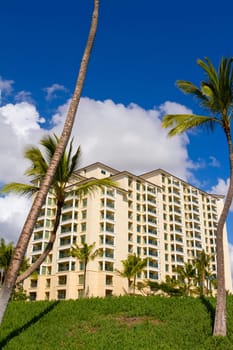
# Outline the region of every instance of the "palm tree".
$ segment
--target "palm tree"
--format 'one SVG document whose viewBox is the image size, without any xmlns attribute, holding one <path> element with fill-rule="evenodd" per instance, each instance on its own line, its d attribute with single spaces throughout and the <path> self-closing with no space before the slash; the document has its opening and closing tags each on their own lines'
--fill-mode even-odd
<svg viewBox="0 0 233 350">
<path fill-rule="evenodd" d="M 100 251 L 99 249 L 93 250 L 95 247 L 95 242 L 89 245 L 85 242 L 84 243 L 83 241 L 82 246 L 76 245 L 78 244 L 73 245 L 73 246 L 70 253 L 72 255 L 70 256 L 76 257 L 79 261 L 79 262 L 83 264 L 83 269 L 84 273 L 83 278 L 83 295 L 86 296 L 87 294 L 86 286 L 86 282 L 87 266 L 89 262 L 90 261 L 94 260 L 100 253 Z"/>
<path fill-rule="evenodd" d="M 0 241 L 0 285 L 2 285 L 3 284 L 6 272 L 10 264 L 11 259 L 13 254 L 14 248 L 13 242 L 11 242 L 7 244 L 3 238 L 1 238 Z"/>
<path fill-rule="evenodd" d="M 4 239 L 5 238 L 1 238 L 0 241 L 0 287 L 4 281 L 6 272 L 9 267 L 12 257 L 14 253 L 14 246 L 13 242 L 11 242 L 7 244 Z M 19 271 L 19 275 L 23 273 L 29 267 L 28 260 L 24 256 L 22 264 Z"/>
<path fill-rule="evenodd" d="M 206 253 L 203 249 L 200 254 L 199 253 L 194 262 L 197 272 L 197 280 L 200 290 L 200 297 L 204 297 L 205 295 L 205 290 L 206 288 L 208 292 L 208 279 L 211 275 L 212 274 L 210 269 L 211 255 L 207 254 Z"/>
<path fill-rule="evenodd" d="M 99 5 L 99 0 L 94 0 L 94 7 L 91 24 L 87 41 L 84 51 L 76 84 L 62 133 L 57 147 L 46 174 L 40 186 L 40 190 L 38 191 L 19 238 L 12 260 L 6 275 L 5 280 L 0 292 L 0 325 L 4 315 L 13 289 L 14 287 L 18 272 L 22 263 L 28 244 L 41 209 L 44 203 L 58 165 L 68 143 L 72 130 L 84 83 L 87 69 L 94 41 L 98 23 Z"/>
<path fill-rule="evenodd" d="M 218 284 L 217 293 L 217 300 L 215 316 L 214 335 L 226 336 L 226 301 L 225 278 L 224 260 L 223 237 L 223 231 L 227 216 L 231 205 L 233 194 L 233 155 L 231 129 L 231 125 L 233 106 L 233 72 L 232 68 L 233 58 L 222 58 L 217 71 L 209 59 L 205 57 L 205 60 L 198 60 L 197 63 L 204 71 L 206 79 L 201 82 L 200 89 L 189 81 L 177 80 L 177 86 L 185 93 L 193 95 L 199 102 L 201 106 L 210 114 L 205 116 L 191 114 L 177 115 L 164 115 L 162 123 L 164 128 L 170 127 L 169 136 L 173 136 L 184 132 L 195 127 L 207 126 L 212 131 L 216 125 L 220 125 L 225 135 L 228 146 L 230 170 L 230 182 L 223 209 L 218 222 L 217 231 L 217 280 Z"/>
<path fill-rule="evenodd" d="M 133 294 L 135 294 L 136 284 L 136 279 L 138 274 L 142 272 L 145 267 L 146 267 L 148 259 L 147 258 L 143 259 L 139 256 L 134 253 L 135 254 L 129 254 L 127 258 L 127 259 L 121 261 L 123 266 L 123 271 L 116 270 L 120 276 L 127 278 L 128 282 L 128 292 L 130 293 L 132 286 L 133 288 Z"/>
<path fill-rule="evenodd" d="M 72 177 L 75 170 L 77 170 L 79 164 L 81 152 L 80 145 L 72 156 L 73 140 L 72 139 L 69 146 L 68 152 L 64 152 L 60 161 L 51 185 L 51 190 L 53 190 L 56 207 L 56 212 L 53 229 L 51 233 L 49 241 L 45 249 L 38 259 L 22 274 L 19 275 L 16 281 L 16 284 L 20 283 L 35 271 L 36 271 L 41 264 L 46 258 L 53 247 L 60 221 L 63 206 L 64 206 L 66 191 L 66 187 Z M 13 192 L 20 195 L 26 195 L 31 196 L 39 190 L 39 183 L 43 180 L 57 146 L 59 139 L 56 135 L 53 136 L 45 135 L 39 143 L 45 148 L 44 156 L 38 147 L 31 147 L 25 150 L 25 158 L 31 162 L 31 164 L 24 174 L 30 176 L 32 185 L 17 183 L 11 183 L 3 186 L 1 192 L 6 193 Z M 114 183 L 108 178 L 106 179 L 96 179 L 90 180 L 79 185 L 77 184 L 76 193 L 80 197 L 105 186 L 114 185 Z"/>
<path fill-rule="evenodd" d="M 184 294 L 188 296 L 192 295 L 191 294 L 191 290 L 192 284 L 196 276 L 196 269 L 194 265 L 190 263 L 186 262 L 185 261 L 184 266 L 180 266 L 176 268 L 176 272 L 178 273 L 178 280 L 181 281 L 182 284 L 184 288 Z"/>
</svg>

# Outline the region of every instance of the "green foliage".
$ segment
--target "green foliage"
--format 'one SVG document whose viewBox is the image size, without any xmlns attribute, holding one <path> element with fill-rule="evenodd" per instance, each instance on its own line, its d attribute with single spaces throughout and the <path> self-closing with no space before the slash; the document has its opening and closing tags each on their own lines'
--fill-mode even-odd
<svg viewBox="0 0 233 350">
<path fill-rule="evenodd" d="M 13 291 L 12 295 L 11 296 L 11 300 L 14 301 L 24 301 L 28 299 L 28 297 L 25 290 L 24 290 L 22 286 L 18 287 L 16 287 Z"/>
<path fill-rule="evenodd" d="M 97 243 L 93 242 L 93 243 L 89 245 L 85 242 L 83 242 L 81 246 L 80 246 L 76 244 L 71 248 L 70 254 L 72 257 L 76 257 L 81 263 L 83 263 L 84 276 L 83 289 L 83 295 L 84 297 L 87 293 L 86 288 L 86 281 L 87 265 L 89 261 L 94 260 L 99 254 L 100 256 L 100 251 L 99 249 L 95 249 L 94 251 L 95 245 Z"/>
<path fill-rule="evenodd" d="M 54 348 L 72 350 L 101 350 L 105 349 L 112 350 L 120 349 L 129 350 L 139 350 L 143 349 L 150 350 L 214 350 L 227 350 L 232 349 L 233 339 L 233 319 L 229 317 L 227 337 L 212 337 L 213 308 L 215 303 L 213 298 L 204 299 L 183 297 L 184 298 L 170 298 L 155 296 L 148 297 L 136 296 L 126 296 L 122 297 L 81 299 L 76 301 L 11 302 L 2 325 L 0 337 L 0 348 L 4 350 L 53 350 Z M 233 314 L 233 297 L 229 295 L 227 306 L 228 317 Z"/>
<path fill-rule="evenodd" d="M 13 242 L 6 244 L 5 240 L 2 237 L 0 240 L 0 287 L 4 281 L 4 278 L 7 270 L 10 264 L 14 252 L 15 246 L 14 248 Z M 24 258 L 20 269 L 19 274 L 23 272 L 27 269 L 29 265 L 28 263 L 28 259 Z"/>
<path fill-rule="evenodd" d="M 143 259 L 139 256 L 135 254 L 129 254 L 127 258 L 127 259 L 121 261 L 123 266 L 123 270 L 122 271 L 116 270 L 119 275 L 128 279 L 128 283 L 129 291 L 130 294 L 130 290 L 132 286 L 133 288 L 133 294 L 135 294 L 136 282 L 136 280 L 137 274 L 141 273 L 146 266 L 147 264 L 148 259 Z"/>
<path fill-rule="evenodd" d="M 0 286 L 3 282 L 4 280 L 4 277 L 8 268 L 14 251 L 14 247 L 13 242 L 11 242 L 7 244 L 3 238 L 1 238 L 0 241 Z"/>
</svg>

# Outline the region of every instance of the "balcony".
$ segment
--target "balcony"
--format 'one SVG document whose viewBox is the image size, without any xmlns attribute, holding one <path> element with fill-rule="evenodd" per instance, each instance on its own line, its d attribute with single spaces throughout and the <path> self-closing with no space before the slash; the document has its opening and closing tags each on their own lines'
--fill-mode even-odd
<svg viewBox="0 0 233 350">
<path fill-rule="evenodd" d="M 64 222 L 72 220 L 72 213 L 70 214 L 62 215 L 62 217 L 61 221 Z"/>
<path fill-rule="evenodd" d="M 156 261 L 149 261 L 149 267 L 152 268 L 158 269 L 158 262 Z"/>
</svg>

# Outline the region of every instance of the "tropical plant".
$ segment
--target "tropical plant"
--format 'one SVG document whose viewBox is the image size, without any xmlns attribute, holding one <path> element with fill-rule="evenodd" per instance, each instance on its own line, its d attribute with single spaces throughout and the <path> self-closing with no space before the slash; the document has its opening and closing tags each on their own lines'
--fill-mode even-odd
<svg viewBox="0 0 233 350">
<path fill-rule="evenodd" d="M 73 245 L 72 250 L 71 248 L 70 254 L 72 257 L 76 257 L 83 266 L 82 265 L 83 273 L 83 296 L 87 296 L 88 292 L 86 288 L 86 282 L 87 268 L 88 262 L 94 260 L 99 254 L 100 256 L 100 251 L 101 250 L 97 249 L 94 250 L 95 246 L 95 242 L 89 245 L 85 242 L 83 242 L 81 246 L 77 245 L 78 244 Z"/>
<path fill-rule="evenodd" d="M 72 177 L 74 172 L 78 167 L 80 159 L 81 150 L 80 145 L 72 156 L 73 143 L 73 139 L 72 139 L 69 146 L 68 152 L 64 152 L 60 161 L 51 185 L 51 189 L 54 196 L 56 207 L 56 212 L 53 229 L 51 233 L 49 241 L 44 251 L 39 257 L 24 273 L 19 275 L 16 282 L 17 284 L 21 282 L 38 269 L 38 268 L 46 258 L 53 247 L 60 221 L 63 206 L 65 201 L 66 191 L 66 187 Z M 44 156 L 38 147 L 31 147 L 25 150 L 25 158 L 31 162 L 31 164 L 24 174 L 28 175 L 31 179 L 31 185 L 18 183 L 11 183 L 4 186 L 1 191 L 4 193 L 13 192 L 17 194 L 31 196 L 39 190 L 39 185 L 46 173 L 60 138 L 55 135 L 53 136 L 45 135 L 39 143 L 45 148 Z M 115 184 L 108 178 L 106 179 L 93 179 L 76 185 L 76 193 L 80 198 L 85 195 L 105 186 L 109 186 Z"/>
<path fill-rule="evenodd" d="M 13 289 L 16 281 L 19 270 L 35 225 L 41 209 L 44 203 L 49 190 L 58 165 L 68 143 L 72 130 L 84 83 L 87 69 L 94 41 L 98 23 L 99 5 L 99 0 L 94 0 L 94 7 L 91 24 L 87 41 L 84 51 L 76 84 L 67 115 L 66 119 L 60 139 L 46 174 L 40 186 L 40 189 L 36 196 L 21 233 L 12 259 L 9 268 L 5 277 L 5 280 L 0 292 L 0 325 L 4 315 Z"/>
<path fill-rule="evenodd" d="M 193 264 L 186 262 L 185 262 L 183 266 L 178 266 L 176 269 L 176 271 L 178 275 L 178 281 L 182 284 L 184 292 L 184 295 L 190 296 L 192 293 L 192 286 L 194 285 L 194 281 L 196 276 L 196 266 Z"/>
<path fill-rule="evenodd" d="M 161 291 L 163 295 L 176 296 L 184 296 L 186 288 L 180 284 L 178 280 L 169 276 L 167 276 L 165 282 L 160 282 L 148 280 L 147 282 L 147 286 L 150 287 L 150 290 L 152 294 L 157 293 L 155 294 L 160 294 Z"/>
<path fill-rule="evenodd" d="M 196 280 L 197 280 L 200 291 L 200 297 L 204 297 L 207 292 L 208 295 L 209 291 L 209 283 L 208 283 L 212 274 L 210 263 L 211 263 L 211 255 L 207 254 L 203 249 L 197 256 L 194 262 L 196 269 L 197 273 Z"/>
<path fill-rule="evenodd" d="M 193 95 L 197 99 L 200 104 L 209 114 L 208 116 L 197 115 L 193 114 L 164 115 L 162 123 L 163 127 L 170 128 L 168 136 L 173 136 L 187 131 L 192 128 L 206 126 L 211 130 L 216 126 L 220 126 L 224 132 L 227 142 L 229 155 L 230 173 L 230 182 L 223 209 L 218 222 L 216 243 L 217 247 L 217 281 L 218 285 L 217 292 L 217 300 L 215 316 L 214 335 L 226 336 L 226 301 L 225 278 L 224 259 L 223 236 L 223 231 L 227 216 L 231 205 L 233 194 L 233 154 L 231 130 L 231 126 L 233 107 L 233 72 L 232 68 L 233 58 L 222 58 L 217 71 L 209 59 L 205 57 L 205 60 L 198 60 L 197 63 L 203 70 L 205 74 L 205 81 L 202 81 L 199 88 L 189 81 L 177 80 L 177 86 L 185 93 Z"/>
<path fill-rule="evenodd" d="M 0 284 L 1 286 L 4 281 L 5 275 L 8 268 L 10 264 L 11 259 L 13 254 L 14 248 L 13 242 L 11 242 L 7 244 L 4 239 L 5 238 L 1 238 L 0 241 Z"/>
<path fill-rule="evenodd" d="M 131 293 L 131 289 L 133 290 L 133 294 L 135 294 L 136 284 L 136 279 L 138 274 L 142 272 L 147 265 L 148 258 L 143 259 L 139 256 L 134 253 L 135 254 L 129 254 L 127 258 L 127 259 L 121 261 L 123 266 L 123 270 L 122 271 L 118 270 L 116 270 L 118 274 L 122 277 L 127 278 L 128 282 L 128 290 L 129 294 Z"/>
</svg>

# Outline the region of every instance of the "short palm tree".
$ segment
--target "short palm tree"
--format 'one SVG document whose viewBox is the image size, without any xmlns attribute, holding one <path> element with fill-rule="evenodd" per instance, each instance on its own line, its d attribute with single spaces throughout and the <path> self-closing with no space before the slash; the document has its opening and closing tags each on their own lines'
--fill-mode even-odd
<svg viewBox="0 0 233 350">
<path fill-rule="evenodd" d="M 205 290 L 209 291 L 208 290 L 208 279 L 211 275 L 210 263 L 211 261 L 211 255 L 207 254 L 206 253 L 203 249 L 198 255 L 194 261 L 195 266 L 197 271 L 197 280 L 200 290 L 200 295 L 201 297 L 205 296 Z"/>
<path fill-rule="evenodd" d="M 82 265 L 83 263 L 83 273 L 84 271 L 83 280 L 83 295 L 85 296 L 87 295 L 86 284 L 87 266 L 89 262 L 90 261 L 94 260 L 99 254 L 100 256 L 100 251 L 101 250 L 97 249 L 94 250 L 96 242 L 95 244 L 95 242 L 89 245 L 85 242 L 80 246 L 76 244 L 74 245 L 73 246 L 70 253 L 71 255 L 72 256 L 77 258 Z"/>
<path fill-rule="evenodd" d="M 196 276 L 196 269 L 194 265 L 190 263 L 186 262 L 185 261 L 184 266 L 181 266 L 177 267 L 176 271 L 178 274 L 178 280 L 180 280 L 181 281 L 183 286 L 184 286 L 184 294 L 188 296 L 192 295 L 191 294 L 191 290 L 194 280 Z"/>
<path fill-rule="evenodd" d="M 6 272 L 8 268 L 13 254 L 14 248 L 13 242 L 11 242 L 7 244 L 3 238 L 1 238 L 0 241 L 0 286 L 3 283 Z"/>
<path fill-rule="evenodd" d="M 34 272 L 42 263 L 52 249 L 60 222 L 61 215 L 63 206 L 65 201 L 66 187 L 72 176 L 74 171 L 78 168 L 81 153 L 80 146 L 78 148 L 72 156 L 73 143 L 73 139 L 72 139 L 69 146 L 68 152 L 64 152 L 52 182 L 51 187 L 55 196 L 56 206 L 56 212 L 53 229 L 51 233 L 49 241 L 45 249 L 38 259 L 22 274 L 17 279 L 16 284 L 22 281 Z M 26 195 L 31 196 L 39 190 L 39 185 L 46 173 L 49 165 L 57 146 L 59 139 L 56 135 L 52 136 L 46 134 L 39 143 L 45 148 L 45 156 L 38 147 L 31 147 L 25 150 L 25 158 L 31 162 L 30 167 L 26 170 L 25 174 L 31 178 L 32 183 L 31 185 L 18 183 L 13 183 L 3 186 L 1 192 L 5 193 L 12 192 L 22 195 Z M 76 190 L 77 194 L 81 197 L 86 194 L 94 191 L 105 186 L 113 185 L 113 182 L 109 179 L 93 179 L 78 185 Z"/>
<path fill-rule="evenodd" d="M 15 249 L 13 242 L 7 243 L 5 241 L 2 237 L 0 240 L 0 284 L 1 286 L 4 281 L 5 275 L 8 268 L 10 264 L 12 257 L 14 253 L 14 249 Z M 22 273 L 29 267 L 28 260 L 24 257 L 19 273 L 20 274 Z"/>
<path fill-rule="evenodd" d="M 131 288 L 133 288 L 133 294 L 135 294 L 136 284 L 136 279 L 138 274 L 142 272 L 147 265 L 148 258 L 143 259 L 139 256 L 134 253 L 135 254 L 129 254 L 127 258 L 127 259 L 121 261 L 123 266 L 123 270 L 122 271 L 116 270 L 119 275 L 128 279 L 128 290 L 129 294 L 131 292 Z"/>
<path fill-rule="evenodd" d="M 225 134 L 228 146 L 230 170 L 230 182 L 223 209 L 218 222 L 217 231 L 217 280 L 218 284 L 217 293 L 217 302 L 215 316 L 214 335 L 226 336 L 226 300 L 225 279 L 224 260 L 223 237 L 223 231 L 226 220 L 231 204 L 233 196 L 233 154 L 231 130 L 231 126 L 233 107 L 233 58 L 222 58 L 217 71 L 209 59 L 205 57 L 205 60 L 198 60 L 197 63 L 203 70 L 205 74 L 205 80 L 201 82 L 200 88 L 188 81 L 178 80 L 176 85 L 185 93 L 193 95 L 208 114 L 204 116 L 192 114 L 176 115 L 164 115 L 162 123 L 163 127 L 170 128 L 169 136 L 173 136 L 187 131 L 192 128 L 206 126 L 211 130 L 216 126 L 220 126 Z"/>
</svg>

